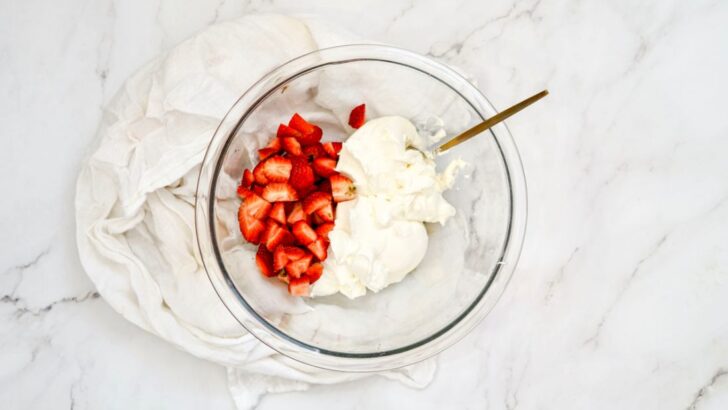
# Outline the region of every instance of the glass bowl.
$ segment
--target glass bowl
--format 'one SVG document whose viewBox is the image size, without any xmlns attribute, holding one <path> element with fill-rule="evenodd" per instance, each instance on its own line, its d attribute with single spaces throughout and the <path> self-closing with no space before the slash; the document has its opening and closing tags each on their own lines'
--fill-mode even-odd
<svg viewBox="0 0 728 410">
<path fill-rule="evenodd" d="M 426 134 L 441 125 L 450 137 L 497 113 L 474 85 L 447 66 L 406 50 L 378 45 L 348 45 L 311 52 L 275 68 L 244 93 L 221 122 L 209 146 L 201 168 L 196 199 L 196 233 L 201 256 L 212 285 L 233 316 L 260 341 L 292 359 L 321 368 L 357 372 L 379 371 L 405 366 L 435 355 L 467 334 L 492 309 L 514 271 L 522 244 L 526 221 L 526 186 L 518 151 L 504 123 L 436 158 L 439 172 L 456 157 L 471 165 L 444 196 L 458 211 L 444 226 L 428 224 L 429 244 L 425 260 L 403 280 L 381 291 L 351 300 L 340 294 L 317 298 L 300 298 L 289 296 L 283 283 L 262 277 L 254 263 L 255 246 L 246 243 L 238 230 L 236 189 L 244 168 L 253 168 L 257 160 L 257 149 L 267 144 L 281 122 L 286 122 L 295 111 L 324 129 L 324 140 L 344 140 L 352 131 L 346 124 L 350 110 L 358 104 L 367 103 L 367 118 L 396 114 L 410 119 Z"/>
</svg>

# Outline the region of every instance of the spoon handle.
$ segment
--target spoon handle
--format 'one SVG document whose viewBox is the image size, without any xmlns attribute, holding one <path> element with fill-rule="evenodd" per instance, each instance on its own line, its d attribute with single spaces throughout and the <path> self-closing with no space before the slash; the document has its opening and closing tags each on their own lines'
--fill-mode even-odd
<svg viewBox="0 0 728 410">
<path fill-rule="evenodd" d="M 478 124 L 439 146 L 434 151 L 436 154 L 440 154 L 449 149 L 459 144 L 468 140 L 515 114 L 542 98 L 549 94 L 547 90 L 544 90 L 520 102 L 493 116 Z"/>
</svg>

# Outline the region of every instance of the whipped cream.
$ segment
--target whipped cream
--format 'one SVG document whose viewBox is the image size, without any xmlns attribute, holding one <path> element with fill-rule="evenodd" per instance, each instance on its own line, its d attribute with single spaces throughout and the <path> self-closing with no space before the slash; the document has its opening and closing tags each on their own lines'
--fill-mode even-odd
<svg viewBox="0 0 728 410">
<path fill-rule="evenodd" d="M 324 263 L 324 274 L 312 287 L 311 296 L 323 296 L 339 292 L 352 299 L 366 294 L 367 289 L 377 292 L 392 284 L 400 281 L 419 264 L 427 252 L 428 236 L 424 222 L 444 224 L 457 211 L 442 197 L 442 192 L 451 186 L 458 170 L 466 164 L 460 160 L 453 161 L 442 174 L 438 174 L 432 156 L 425 151 L 426 143 L 410 120 L 397 116 L 389 116 L 368 121 L 343 144 L 336 170 L 352 179 L 356 187 L 357 197 L 351 201 L 339 203 L 334 228 L 329 234 L 330 243 L 329 256 Z"/>
</svg>

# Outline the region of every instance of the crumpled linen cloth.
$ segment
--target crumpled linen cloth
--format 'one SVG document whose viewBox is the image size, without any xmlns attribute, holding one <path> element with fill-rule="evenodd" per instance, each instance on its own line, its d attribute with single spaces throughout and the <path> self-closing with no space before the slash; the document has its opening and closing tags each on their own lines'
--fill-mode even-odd
<svg viewBox="0 0 728 410">
<path fill-rule="evenodd" d="M 294 57 L 316 49 L 361 41 L 314 18 L 276 15 L 253 15 L 212 26 L 147 64 L 129 79 L 108 105 L 98 131 L 97 144 L 84 165 L 77 182 L 76 198 L 77 240 L 81 262 L 103 298 L 129 321 L 194 355 L 227 366 L 229 390 L 238 408 L 245 409 L 255 406 L 262 394 L 306 389 L 313 384 L 329 384 L 355 380 L 369 375 L 326 371 L 293 361 L 271 350 L 245 331 L 220 302 L 206 276 L 196 243 L 194 223 L 194 199 L 200 163 L 217 126 L 227 111 L 245 90 L 272 68 Z M 435 362 L 430 360 L 410 367 L 381 373 L 385 377 L 416 387 L 424 387 L 434 376 Z"/>
</svg>

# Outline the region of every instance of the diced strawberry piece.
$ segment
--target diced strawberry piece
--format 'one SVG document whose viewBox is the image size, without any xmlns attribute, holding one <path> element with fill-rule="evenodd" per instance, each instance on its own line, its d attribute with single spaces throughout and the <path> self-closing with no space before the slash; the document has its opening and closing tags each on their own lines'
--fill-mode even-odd
<svg viewBox="0 0 728 410">
<path fill-rule="evenodd" d="M 241 205 L 238 212 L 238 221 L 241 232 L 244 238 L 248 241 L 255 244 L 259 243 L 260 237 L 263 232 L 265 227 L 263 223 L 245 211 L 244 207 Z"/>
<path fill-rule="evenodd" d="M 329 158 L 321 157 L 313 160 L 312 166 L 315 172 L 322 177 L 327 178 L 337 173 L 335 169 L 337 162 L 335 159 Z"/>
<path fill-rule="evenodd" d="M 301 188 L 297 189 L 297 191 L 299 198 L 304 198 L 310 194 L 318 190 L 317 186 L 315 184 L 311 184 L 311 185 Z"/>
<path fill-rule="evenodd" d="M 305 221 L 298 221 L 292 226 L 292 230 L 293 234 L 300 244 L 307 245 L 317 239 L 317 235 L 313 228 Z"/>
<path fill-rule="evenodd" d="M 288 224 L 292 225 L 299 221 L 306 221 L 306 213 L 304 212 L 302 204 L 299 202 L 294 202 L 293 207 L 289 213 L 287 219 Z"/>
<path fill-rule="evenodd" d="M 266 147 L 266 148 L 270 148 L 275 150 L 276 152 L 281 150 L 281 143 L 279 138 L 275 137 L 274 137 Z"/>
<path fill-rule="evenodd" d="M 293 187 L 289 184 L 284 182 L 280 182 L 276 183 L 271 183 L 265 186 L 262 195 L 264 199 L 270 202 L 281 202 L 294 201 L 298 200 L 298 196 L 296 192 Z"/>
<path fill-rule="evenodd" d="M 243 173 L 241 184 L 242 186 L 249 189 L 254 182 L 255 178 L 253 174 L 249 169 L 245 169 Z"/>
<path fill-rule="evenodd" d="M 242 185 L 239 185 L 237 189 L 237 195 L 241 198 L 245 198 L 250 195 L 255 193 Z"/>
<path fill-rule="evenodd" d="M 292 155 L 298 156 L 302 155 L 302 150 L 300 142 L 295 138 L 291 137 L 282 138 L 282 146 L 284 151 Z"/>
<path fill-rule="evenodd" d="M 320 225 L 315 229 L 316 235 L 323 238 L 327 241 L 329 241 L 329 232 L 334 229 L 335 226 L 334 223 L 325 223 Z"/>
<path fill-rule="evenodd" d="M 291 160 L 280 156 L 273 156 L 264 161 L 262 168 L 262 172 L 269 182 L 285 182 L 289 180 L 292 167 Z"/>
<path fill-rule="evenodd" d="M 323 133 L 321 128 L 315 125 L 313 131 L 309 133 L 303 133 L 296 139 L 304 146 L 312 145 L 314 144 L 318 144 L 322 137 Z"/>
<path fill-rule="evenodd" d="M 288 261 L 294 261 L 302 258 L 306 256 L 307 252 L 304 250 L 298 247 L 294 246 L 284 246 L 283 249 L 284 254 L 285 254 L 288 259 Z"/>
<path fill-rule="evenodd" d="M 263 185 L 267 184 L 269 182 L 263 171 L 263 168 L 265 161 L 261 161 L 254 167 L 253 172 L 254 178 L 256 183 Z"/>
<path fill-rule="evenodd" d="M 341 202 L 351 200 L 355 198 L 356 189 L 353 182 L 347 177 L 340 174 L 330 176 L 330 181 L 332 193 L 333 198 L 335 202 Z"/>
<path fill-rule="evenodd" d="M 349 118 L 349 125 L 354 128 L 358 129 L 364 124 L 365 120 L 365 115 L 366 107 L 365 103 L 355 107 L 351 112 Z"/>
<path fill-rule="evenodd" d="M 270 211 L 272 206 L 270 203 L 253 192 L 248 191 L 242 199 L 240 209 L 244 210 L 247 214 L 257 219 L 262 219 L 266 217 Z"/>
<path fill-rule="evenodd" d="M 277 272 L 284 268 L 288 262 L 288 258 L 285 252 L 285 246 L 279 246 L 274 249 L 273 255 L 273 269 Z"/>
<path fill-rule="evenodd" d="M 322 144 L 324 150 L 330 157 L 335 159 L 338 158 L 339 152 L 341 151 L 342 147 L 342 143 L 340 142 L 327 142 Z"/>
<path fill-rule="evenodd" d="M 298 131 L 303 134 L 308 134 L 314 132 L 314 128 L 315 126 L 304 119 L 297 113 L 295 113 L 290 120 L 288 125 L 292 128 Z"/>
<path fill-rule="evenodd" d="M 283 202 L 276 202 L 272 207 L 268 216 L 271 219 L 277 222 L 282 225 L 286 225 L 286 220 L 285 207 Z"/>
<path fill-rule="evenodd" d="M 297 260 L 289 262 L 285 267 L 286 272 L 290 277 L 295 278 L 299 278 L 304 273 L 305 273 L 309 266 L 313 257 L 311 254 L 306 254 L 305 256 Z"/>
<path fill-rule="evenodd" d="M 292 166 L 289 183 L 297 190 L 309 187 L 313 185 L 315 178 L 313 170 L 304 157 L 293 157 L 290 159 Z"/>
<path fill-rule="evenodd" d="M 266 248 L 271 251 L 275 250 L 280 245 L 289 245 L 293 243 L 294 239 L 290 232 L 270 219 L 267 224 L 264 232 L 261 236 L 261 243 L 265 244 Z"/>
<path fill-rule="evenodd" d="M 297 130 L 291 127 L 284 124 L 280 124 L 277 132 L 277 136 L 281 139 L 282 146 L 285 150 L 284 138 L 292 138 L 296 139 L 300 137 L 301 133 Z"/>
<path fill-rule="evenodd" d="M 261 161 L 277 153 L 279 151 L 278 150 L 271 148 L 263 148 L 258 150 L 259 158 Z"/>
<path fill-rule="evenodd" d="M 328 222 L 334 222 L 334 213 L 333 208 L 331 202 L 323 207 L 315 211 L 315 215 L 319 216 L 323 221 Z"/>
<path fill-rule="evenodd" d="M 259 196 L 263 196 L 262 195 L 264 188 L 263 186 L 257 184 L 253 186 L 253 192 Z"/>
<path fill-rule="evenodd" d="M 277 276 L 273 269 L 272 263 L 273 261 L 273 256 L 264 245 L 260 245 L 256 254 L 256 264 L 263 275 L 267 277 Z"/>
<path fill-rule="evenodd" d="M 320 237 L 313 242 L 307 245 L 307 247 L 314 255 L 320 261 L 326 260 L 327 254 L 327 245 L 323 238 Z"/>
<path fill-rule="evenodd" d="M 296 296 L 309 296 L 309 289 L 310 285 L 308 279 L 304 277 L 300 278 L 291 278 L 288 286 L 288 290 L 291 295 Z"/>
<path fill-rule="evenodd" d="M 317 143 L 312 145 L 309 145 L 303 148 L 303 156 L 310 160 L 327 155 L 327 153 L 324 148 L 322 144 Z"/>
<path fill-rule="evenodd" d="M 309 280 L 310 284 L 314 283 L 320 278 L 323 273 L 323 265 L 320 263 L 312 263 L 306 271 L 304 276 Z"/>
<path fill-rule="evenodd" d="M 314 192 L 305 198 L 303 202 L 303 209 L 305 213 L 310 215 L 319 209 L 327 205 L 331 204 L 332 197 L 328 194 L 323 192 Z"/>
</svg>

